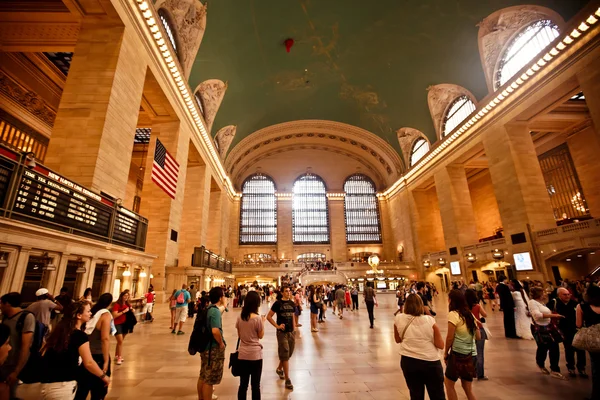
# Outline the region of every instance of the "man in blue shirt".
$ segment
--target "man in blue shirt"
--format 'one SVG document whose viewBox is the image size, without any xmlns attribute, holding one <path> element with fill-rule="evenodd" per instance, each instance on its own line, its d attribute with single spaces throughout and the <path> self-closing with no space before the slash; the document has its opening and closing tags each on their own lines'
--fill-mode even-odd
<svg viewBox="0 0 600 400">
<path fill-rule="evenodd" d="M 210 290 L 209 295 L 211 304 L 208 308 L 206 318 L 207 324 L 213 335 L 208 345 L 201 353 L 201 367 L 199 379 L 197 385 L 198 395 L 200 399 L 206 399 L 211 400 L 213 396 L 214 385 L 218 385 L 221 381 L 223 373 L 225 357 L 225 349 L 226 345 L 223 334 L 222 325 L 222 314 L 219 308 L 226 305 L 226 298 L 222 287 L 215 287 Z"/>
<path fill-rule="evenodd" d="M 181 290 L 178 290 L 175 294 L 176 303 L 175 326 L 171 333 L 179 335 L 183 335 L 184 333 L 182 330 L 183 325 L 187 318 L 188 312 L 188 303 L 190 302 L 191 296 L 187 289 L 187 285 L 183 284 Z"/>
</svg>

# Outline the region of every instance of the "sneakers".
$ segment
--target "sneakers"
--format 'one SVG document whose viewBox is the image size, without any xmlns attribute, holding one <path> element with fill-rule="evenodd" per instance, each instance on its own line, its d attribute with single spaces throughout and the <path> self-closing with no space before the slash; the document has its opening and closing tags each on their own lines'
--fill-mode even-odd
<svg viewBox="0 0 600 400">
<path fill-rule="evenodd" d="M 277 374 L 281 380 L 285 379 L 284 372 L 285 371 L 276 369 L 276 372 Z"/>
<path fill-rule="evenodd" d="M 177 335 L 184 335 L 184 332 L 183 331 L 179 331 L 178 330 Z"/>
<path fill-rule="evenodd" d="M 554 371 L 550 373 L 550 375 L 551 377 L 563 380 L 567 380 L 567 379 L 564 375 L 559 372 L 554 372 Z"/>
<path fill-rule="evenodd" d="M 123 358 L 121 357 L 117 357 L 115 362 L 117 366 L 118 365 L 121 365 L 123 361 Z"/>
<path fill-rule="evenodd" d="M 340 315 L 339 318 L 340 320 L 343 319 L 343 315 Z"/>
<path fill-rule="evenodd" d="M 290 379 L 287 379 L 285 382 L 285 388 L 291 390 L 293 390 L 293 384 L 292 384 Z"/>
<path fill-rule="evenodd" d="M 176 334 L 176 331 L 174 330 L 171 331 L 172 334 Z"/>
</svg>

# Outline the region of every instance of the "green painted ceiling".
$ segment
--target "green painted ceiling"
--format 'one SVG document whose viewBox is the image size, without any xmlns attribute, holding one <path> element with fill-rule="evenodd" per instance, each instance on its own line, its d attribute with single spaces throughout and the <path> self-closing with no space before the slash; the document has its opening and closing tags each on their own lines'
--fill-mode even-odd
<svg viewBox="0 0 600 400">
<path fill-rule="evenodd" d="M 479 100 L 488 93 L 478 51 L 478 23 L 491 13 L 502 8 L 522 4 L 534 4 L 548 7 L 558 12 L 568 21 L 589 0 L 372 0 L 215 0 L 208 3 L 207 28 L 190 77 L 190 85 L 193 89 L 202 81 L 213 78 L 228 81 L 228 89 L 213 126 L 213 135 L 225 125 L 237 125 L 237 134 L 231 147 L 256 130 L 278 123 L 302 119 L 320 119 L 338 121 L 358 126 L 379 135 L 399 151 L 395 131 L 402 127 L 411 127 L 421 130 L 434 142 L 435 134 L 427 104 L 427 86 L 443 83 L 453 83 L 468 88 Z M 296 41 L 290 53 L 286 53 L 283 43 L 289 36 Z"/>
</svg>

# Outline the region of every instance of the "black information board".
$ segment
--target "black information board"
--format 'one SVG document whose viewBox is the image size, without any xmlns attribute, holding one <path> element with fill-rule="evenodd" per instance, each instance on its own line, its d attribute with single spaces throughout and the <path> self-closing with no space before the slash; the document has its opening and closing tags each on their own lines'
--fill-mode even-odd
<svg viewBox="0 0 600 400">
<path fill-rule="evenodd" d="M 12 175 L 16 164 L 0 158 L 0 208 L 3 208 Z"/>
<path fill-rule="evenodd" d="M 93 198 L 96 194 L 87 195 L 59 183 L 51 178 L 30 170 L 25 170 L 21 178 L 18 189 L 16 200 L 13 207 L 13 212 L 77 230 L 84 233 L 89 233 L 108 238 L 110 229 L 111 220 L 114 209 Z"/>
<path fill-rule="evenodd" d="M 133 213 L 123 208 L 120 208 L 116 215 L 116 216 L 113 234 L 113 240 L 133 245 L 137 244 L 140 227 L 140 221 L 146 222 L 144 218 Z"/>
</svg>

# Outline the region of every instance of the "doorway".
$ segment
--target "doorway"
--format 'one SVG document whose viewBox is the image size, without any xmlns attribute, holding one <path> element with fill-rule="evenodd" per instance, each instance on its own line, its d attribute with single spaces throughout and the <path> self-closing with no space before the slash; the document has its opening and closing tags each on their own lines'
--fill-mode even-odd
<svg viewBox="0 0 600 400">
<path fill-rule="evenodd" d="M 552 271 L 554 278 L 556 286 L 557 285 L 563 280 L 558 266 L 552 266 Z"/>
<path fill-rule="evenodd" d="M 42 287 L 43 283 L 44 274 L 48 260 L 46 257 L 30 256 L 28 261 L 23 284 L 21 291 L 22 301 L 25 305 L 36 301 L 37 299 L 35 292 Z"/>
</svg>

